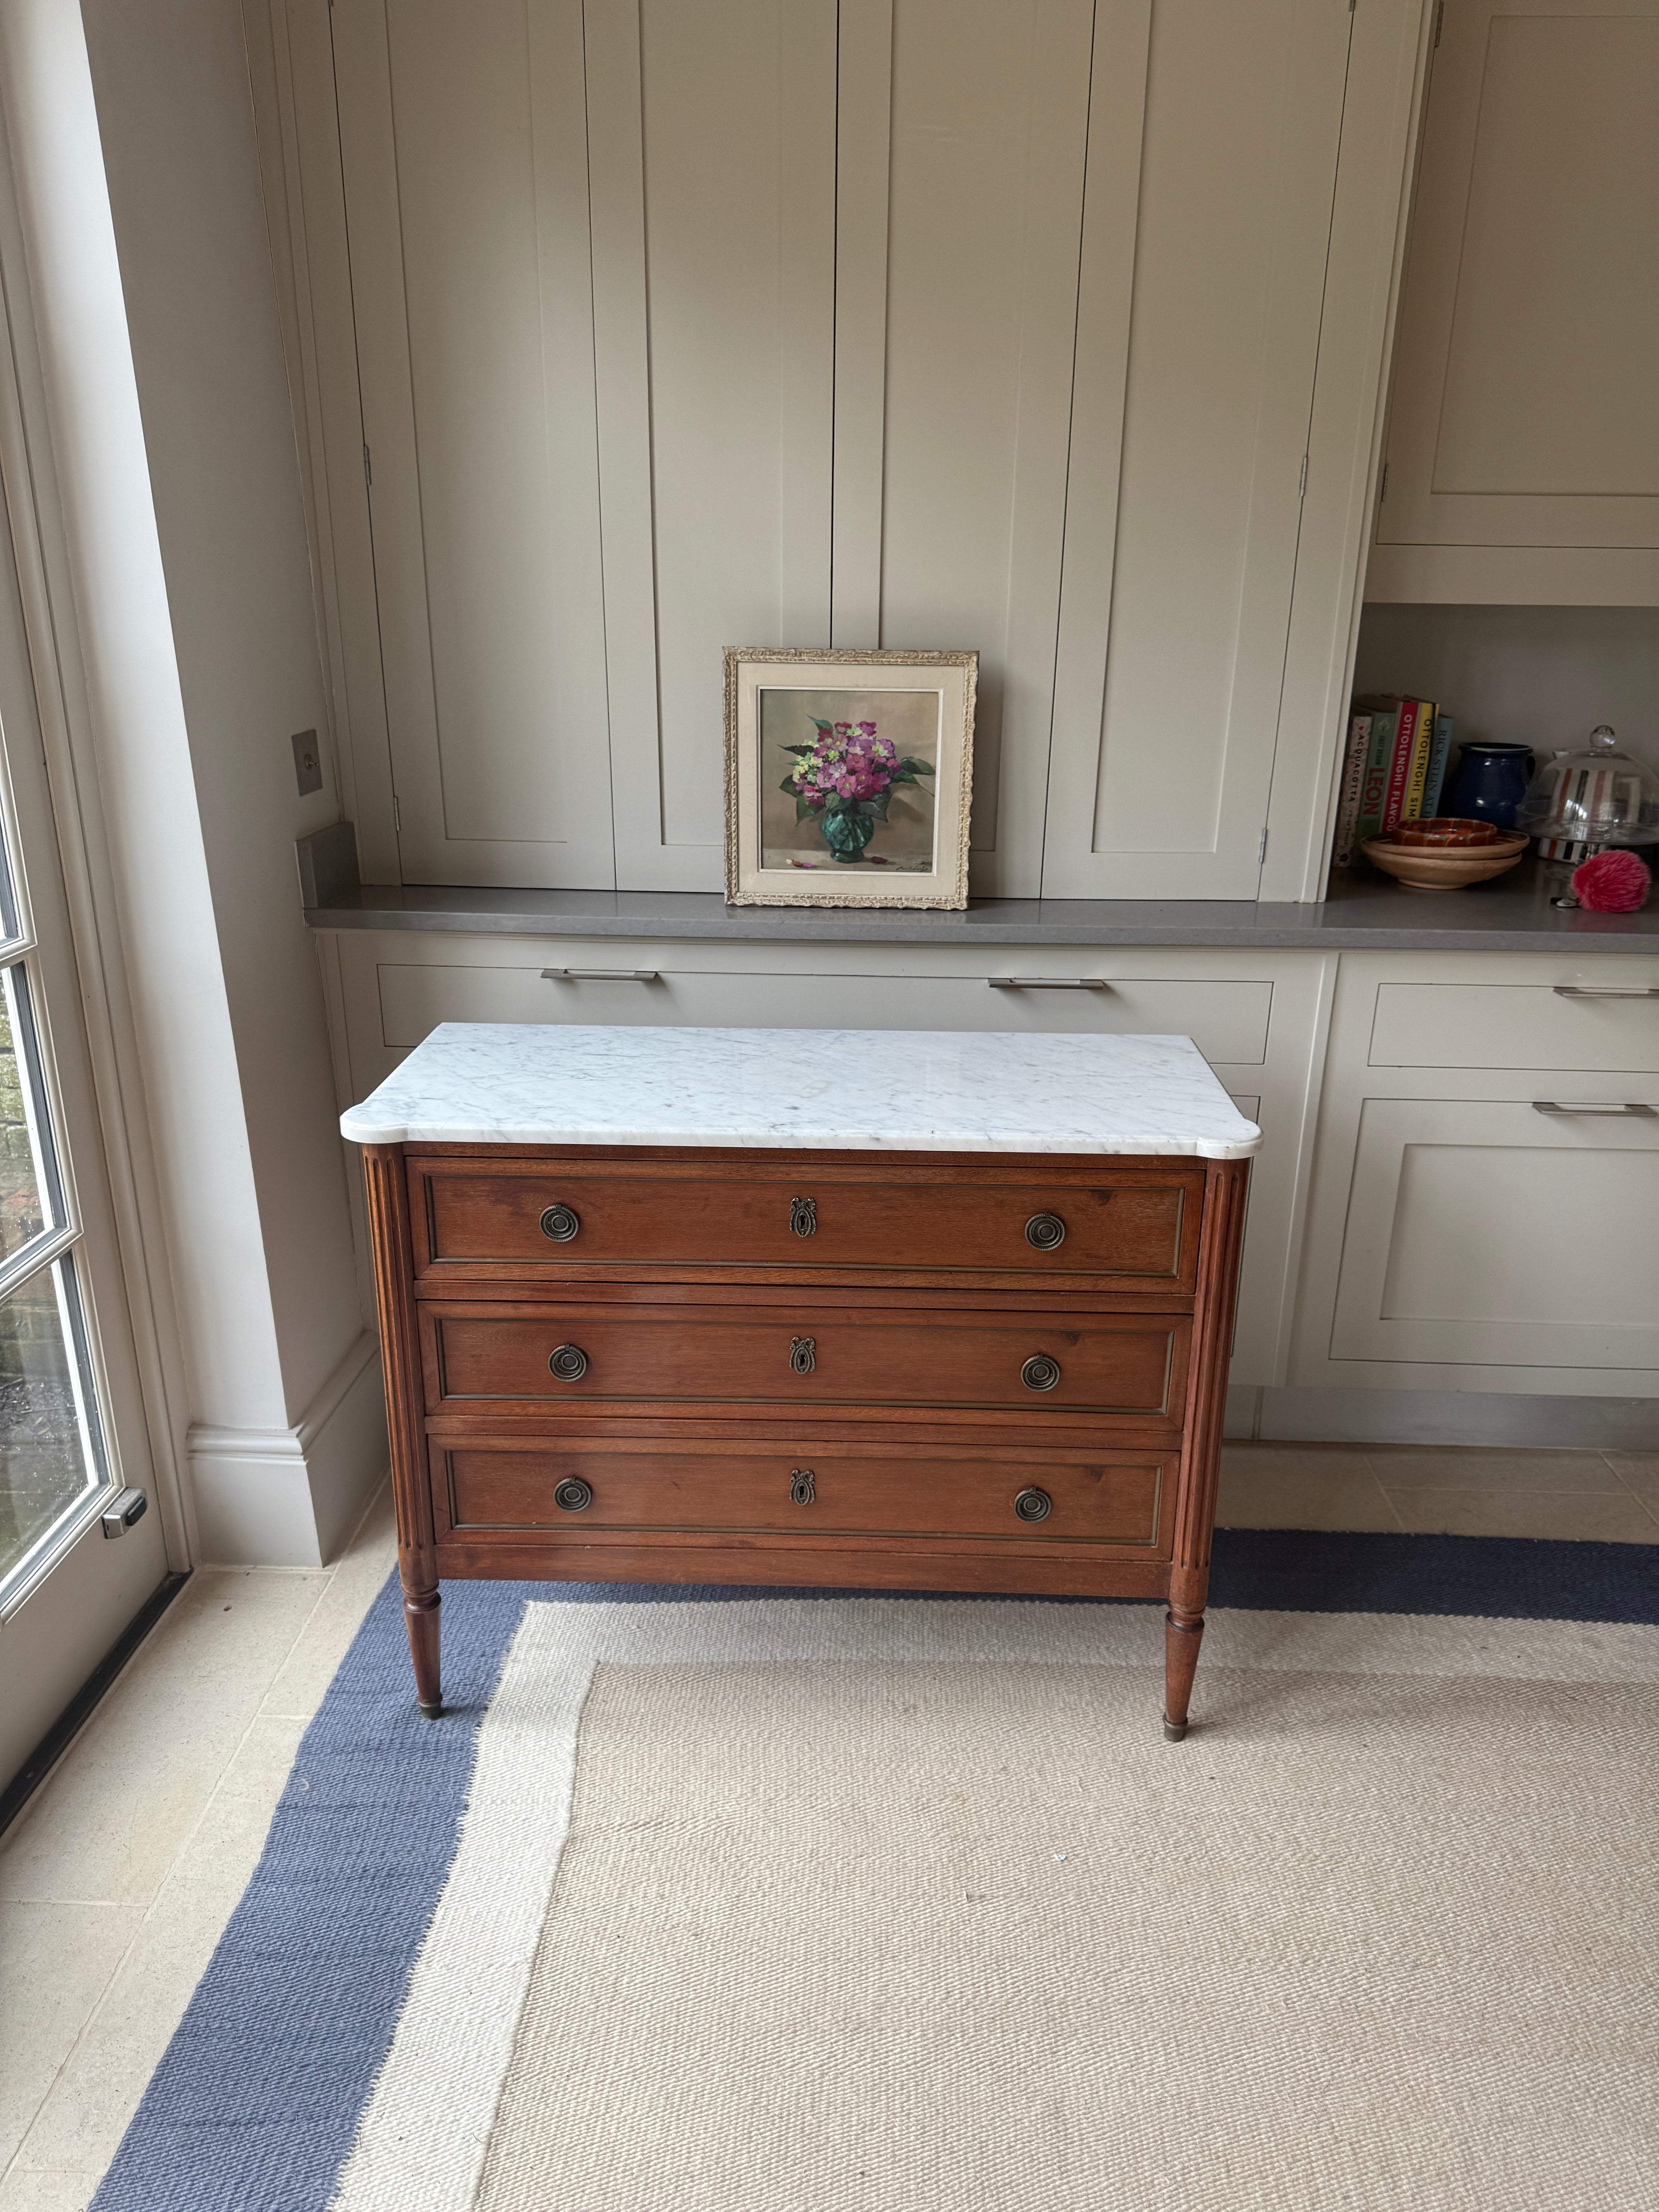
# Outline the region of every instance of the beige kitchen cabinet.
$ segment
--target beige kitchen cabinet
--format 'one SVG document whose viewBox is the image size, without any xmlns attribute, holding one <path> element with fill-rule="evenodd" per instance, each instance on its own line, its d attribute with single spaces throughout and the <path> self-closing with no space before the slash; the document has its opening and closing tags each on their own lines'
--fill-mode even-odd
<svg viewBox="0 0 1659 2212">
<path fill-rule="evenodd" d="M 1394 366 L 1384 482 L 1365 589 L 1368 599 L 1474 603 L 1629 605 L 1659 603 L 1659 0 L 1444 0 L 1425 120 Z"/>
<path fill-rule="evenodd" d="M 1315 877 L 1340 724 L 1425 0 L 245 0 L 257 111 L 307 458 L 343 773 L 370 881 L 702 890 L 721 882 L 720 650 L 728 645 L 975 646 L 981 655 L 972 830 L 977 893 L 1254 898 L 1270 810 L 1285 829 L 1268 896 L 1297 896 Z"/>
<path fill-rule="evenodd" d="M 1643 1397 L 1659 1395 L 1659 961 L 1634 957 L 1343 955 L 1334 1003 L 1289 1376 L 1291 1384 Z"/>
<path fill-rule="evenodd" d="M 440 1021 L 1191 1035 L 1241 1109 L 1264 1128 L 1264 1143 L 1252 1171 L 1232 1376 L 1242 1384 L 1282 1382 L 1316 1085 L 1315 1054 L 1336 962 L 1322 955 L 1093 947 L 968 950 L 951 947 L 472 937 L 435 933 L 345 931 L 320 937 L 341 1107 L 364 1098 Z M 1054 988 L 1086 980 L 1103 988 Z"/>
</svg>

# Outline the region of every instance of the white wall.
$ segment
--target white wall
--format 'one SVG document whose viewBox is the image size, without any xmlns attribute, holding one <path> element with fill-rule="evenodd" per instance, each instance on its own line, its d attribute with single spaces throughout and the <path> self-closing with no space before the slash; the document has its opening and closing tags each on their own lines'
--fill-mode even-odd
<svg viewBox="0 0 1659 2212">
<path fill-rule="evenodd" d="M 1610 723 L 1636 756 L 1659 766 L 1659 609 L 1643 607 L 1518 606 L 1371 603 L 1364 607 L 1354 684 L 1358 691 L 1398 691 L 1436 699 L 1455 718 L 1458 736 L 1520 742 L 1547 750 L 1577 746 L 1597 723 Z"/>
<path fill-rule="evenodd" d="M 78 622 L 187 1373 L 199 1554 L 304 1562 L 327 1553 L 380 1462 L 376 1362 L 357 1297 L 318 970 L 300 915 L 292 839 L 333 817 L 332 793 L 296 798 L 289 734 L 325 724 L 295 452 L 269 265 L 240 15 L 234 0 L 88 5 L 68 0 L 7 0 L 0 9 L 7 104 L 52 412 L 50 433 L 76 576 Z"/>
</svg>

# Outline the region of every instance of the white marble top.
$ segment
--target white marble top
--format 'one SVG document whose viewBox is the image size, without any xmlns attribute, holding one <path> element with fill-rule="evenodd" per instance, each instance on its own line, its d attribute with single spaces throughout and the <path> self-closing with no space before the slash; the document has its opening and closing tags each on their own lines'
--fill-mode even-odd
<svg viewBox="0 0 1659 2212">
<path fill-rule="evenodd" d="M 1180 1155 L 1229 1160 L 1255 1154 L 1261 1133 L 1239 1114 L 1191 1040 L 1179 1036 L 445 1024 L 435 1030 L 368 1098 L 341 1116 L 342 1133 L 360 1144 L 415 1142 L 697 1146 L 718 1147 Z"/>
</svg>

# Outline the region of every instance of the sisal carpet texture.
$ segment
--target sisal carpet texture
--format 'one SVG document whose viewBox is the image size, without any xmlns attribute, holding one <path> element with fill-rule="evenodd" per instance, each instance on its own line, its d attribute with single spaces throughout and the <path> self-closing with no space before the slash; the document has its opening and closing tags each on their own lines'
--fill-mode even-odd
<svg viewBox="0 0 1659 2212">
<path fill-rule="evenodd" d="M 97 2192 L 93 2212 L 1630 2212 L 1659 2201 L 1659 1552 L 1627 1545 L 1224 1532 L 1188 1739 L 1161 1737 L 1161 1608 L 1081 1601 L 469 1583 L 445 1594 L 445 1718 L 416 1715 L 396 1578 L 378 1598 L 301 1746 L 259 1863 Z"/>
<path fill-rule="evenodd" d="M 1400 2207 L 1542 2212 L 1655 2201 L 1654 1984 L 1633 1933 L 1651 1925 L 1656 1807 L 1631 1801 L 1630 1749 L 1654 1741 L 1659 1693 L 1645 1686 L 1212 1671 L 1205 1693 L 1229 1725 L 1175 1751 L 1147 1729 L 1145 1674 L 1100 1666 L 756 1665 L 599 1666 L 582 1715 L 570 1832 L 539 1940 L 477 2197 L 483 2211 L 933 2212 L 1104 2212 L 1104 2208 Z"/>
</svg>

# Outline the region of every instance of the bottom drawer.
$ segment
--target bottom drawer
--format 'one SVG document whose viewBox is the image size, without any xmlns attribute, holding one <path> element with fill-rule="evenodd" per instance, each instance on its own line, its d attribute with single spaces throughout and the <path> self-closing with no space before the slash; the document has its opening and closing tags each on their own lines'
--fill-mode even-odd
<svg viewBox="0 0 1659 2212">
<path fill-rule="evenodd" d="M 434 1505 L 439 1538 L 477 1539 L 544 1530 L 550 1538 L 649 1532 L 820 1539 L 825 1536 L 1003 1538 L 1025 1543 L 1157 1547 L 1179 1462 L 1175 1455 L 1122 1453 L 1094 1455 L 849 1451 L 846 1446 L 786 1452 L 764 1444 L 705 1453 L 538 1445 L 517 1449 L 432 1444 Z"/>
</svg>

